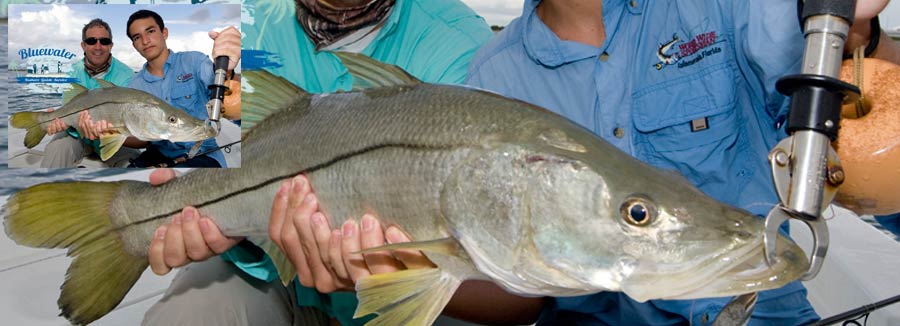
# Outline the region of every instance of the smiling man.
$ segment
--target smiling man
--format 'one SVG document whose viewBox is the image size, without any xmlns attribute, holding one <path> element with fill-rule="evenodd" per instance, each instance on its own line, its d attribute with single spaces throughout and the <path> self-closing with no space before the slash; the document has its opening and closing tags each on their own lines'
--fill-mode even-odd
<svg viewBox="0 0 900 326">
<path fill-rule="evenodd" d="M 126 86 L 131 80 L 134 75 L 133 70 L 123 63 L 112 56 L 113 39 L 109 25 L 101 19 L 93 19 L 83 27 L 81 47 L 84 53 L 84 58 L 73 65 L 73 69 L 70 75 L 78 80 L 77 83 L 88 89 L 100 88 L 97 79 L 101 79 L 118 86 Z M 66 125 L 60 120 L 56 120 L 48 129 L 48 134 L 56 134 L 62 131 L 67 131 L 58 135 L 47 145 L 41 167 L 48 168 L 59 168 L 74 167 L 85 156 L 95 152 L 99 154 L 99 141 L 85 138 L 83 142 L 78 139 L 82 137 L 75 128 Z M 117 166 L 138 154 L 136 150 L 122 150 L 104 163 L 108 166 Z M 89 116 L 83 115 L 79 121 L 80 125 L 91 124 Z"/>
<path fill-rule="evenodd" d="M 161 17 L 155 12 L 147 10 L 139 10 L 129 17 L 126 27 L 133 46 L 147 61 L 128 86 L 137 89 L 145 91 L 159 98 L 199 119 L 208 119 L 205 103 L 208 96 L 207 86 L 213 82 L 213 63 L 206 54 L 194 51 L 176 52 L 169 50 L 166 43 L 169 33 Z M 188 159 L 187 154 L 192 146 L 192 142 L 155 141 L 147 143 L 147 149 L 129 166 L 138 167 L 154 167 L 163 163 L 171 167 L 226 167 L 224 156 L 221 151 L 211 151 L 219 147 L 214 139 L 207 139 L 202 144 L 199 153 L 212 152 L 206 155 L 201 155 Z M 239 34 L 233 27 L 220 32 L 219 37 L 234 38 L 239 42 Z"/>
</svg>

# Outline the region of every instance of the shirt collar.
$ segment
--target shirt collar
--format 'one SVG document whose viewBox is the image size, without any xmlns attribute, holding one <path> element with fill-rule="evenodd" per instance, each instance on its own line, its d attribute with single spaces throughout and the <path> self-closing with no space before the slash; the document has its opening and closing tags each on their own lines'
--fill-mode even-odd
<svg viewBox="0 0 900 326">
<path fill-rule="evenodd" d="M 164 73 L 162 77 L 158 77 L 151 74 L 149 72 L 147 69 L 148 62 L 145 62 L 141 69 L 140 74 L 144 80 L 150 82 L 162 79 L 164 79 L 169 67 L 175 63 L 174 52 L 170 49 L 168 49 L 168 56 L 163 68 Z"/>
<path fill-rule="evenodd" d="M 536 61 L 548 67 L 557 67 L 568 63 L 598 56 L 607 48 L 616 31 L 623 12 L 626 8 L 633 13 L 639 13 L 640 3 L 644 0 L 603 0 L 603 13 L 604 23 L 607 35 L 606 39 L 599 49 L 595 47 L 576 42 L 562 40 L 540 20 L 535 10 L 541 0 L 526 0 L 523 10 L 524 27 L 523 42 L 527 54 Z M 635 7 L 630 4 L 635 1 Z"/>
<path fill-rule="evenodd" d="M 380 29 L 376 38 L 371 41 L 368 45 L 379 43 L 380 40 L 387 36 L 392 34 L 398 25 L 400 18 L 407 14 L 409 4 L 408 1 L 402 0 L 396 0 L 392 8 L 390 13 Z M 368 49 L 369 45 L 365 48 Z"/>
</svg>

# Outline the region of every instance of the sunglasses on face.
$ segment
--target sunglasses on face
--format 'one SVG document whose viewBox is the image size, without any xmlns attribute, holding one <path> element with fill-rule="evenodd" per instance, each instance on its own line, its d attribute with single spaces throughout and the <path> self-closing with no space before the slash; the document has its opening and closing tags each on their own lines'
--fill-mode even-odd
<svg viewBox="0 0 900 326">
<path fill-rule="evenodd" d="M 89 45 L 95 45 L 99 39 L 100 44 L 103 45 L 108 45 L 112 44 L 112 40 L 109 38 L 99 38 L 92 37 L 85 39 L 84 42 Z"/>
</svg>

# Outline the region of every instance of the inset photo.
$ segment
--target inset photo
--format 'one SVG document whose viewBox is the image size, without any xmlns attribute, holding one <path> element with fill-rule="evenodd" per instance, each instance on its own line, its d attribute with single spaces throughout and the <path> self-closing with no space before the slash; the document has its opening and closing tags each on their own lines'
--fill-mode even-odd
<svg viewBox="0 0 900 326">
<path fill-rule="evenodd" d="M 219 168 L 240 166 L 240 101 L 239 97 L 240 19 L 240 4 L 176 5 L 90 5 L 78 4 L 28 5 L 10 4 L 8 8 L 8 79 L 9 85 L 8 166 L 12 168 L 203 167 Z"/>
</svg>

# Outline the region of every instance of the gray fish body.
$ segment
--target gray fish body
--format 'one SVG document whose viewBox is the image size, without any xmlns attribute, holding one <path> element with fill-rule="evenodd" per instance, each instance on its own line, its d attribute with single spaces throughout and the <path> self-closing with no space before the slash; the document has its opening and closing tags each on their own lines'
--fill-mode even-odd
<svg viewBox="0 0 900 326">
<path fill-rule="evenodd" d="M 105 87 L 85 91 L 72 99 L 60 108 L 51 112 L 39 112 L 36 123 L 41 130 L 46 131 L 48 126 L 54 119 L 59 118 L 67 125 L 82 131 L 78 125 L 79 113 L 86 110 L 94 121 L 106 120 L 118 133 L 124 136 L 133 136 L 143 140 L 199 141 L 214 136 L 211 130 L 207 130 L 203 121 L 188 114 L 183 110 L 173 107 L 152 95 L 140 90 L 122 87 Z M 18 128 L 32 129 L 33 125 L 19 126 Z"/>
<path fill-rule="evenodd" d="M 420 249 L 438 266 L 362 277 L 356 284 L 358 304 L 355 318 L 376 312 L 372 325 L 431 325 L 461 282 L 467 279 L 488 279 L 517 294 L 532 296 L 567 296 L 619 290 L 636 300 L 683 299 L 737 295 L 780 287 L 802 275 L 809 265 L 802 250 L 784 237 L 779 237 L 774 264 L 767 265 L 762 247 L 763 223 L 756 215 L 721 204 L 700 192 L 681 176 L 645 165 L 562 117 L 523 102 L 464 87 L 423 84 L 396 67 L 387 66 L 356 54 L 338 54 L 360 84 L 377 88 L 312 97 L 288 82 L 264 72 L 244 72 L 255 92 L 243 92 L 242 169 L 200 169 L 157 187 L 134 181 L 107 183 L 83 182 L 40 184 L 12 194 L 2 212 L 6 234 L 20 245 L 66 249 L 74 259 L 58 300 L 63 315 L 75 324 L 87 324 L 114 309 L 146 268 L 148 247 L 155 229 L 184 207 L 193 206 L 213 218 L 226 235 L 250 237 L 268 252 L 284 281 L 295 274 L 281 253 L 267 241 L 268 219 L 274 197 L 282 181 L 304 172 L 319 200 L 319 208 L 335 225 L 368 213 L 406 230 L 417 242 L 374 249 Z M 13 118 L 14 125 L 34 120 Z"/>
<path fill-rule="evenodd" d="M 454 266 L 459 278 L 488 278 L 519 294 L 566 296 L 609 290 L 625 291 L 639 300 L 681 296 L 696 291 L 701 278 L 724 273 L 729 260 L 745 259 L 760 244 L 762 223 L 750 214 L 724 206 L 703 195 L 682 178 L 650 168 L 566 120 L 534 106 L 481 91 L 459 87 L 423 84 L 300 98 L 272 118 L 262 121 L 244 138 L 242 169 L 196 171 L 149 193 L 142 184 L 121 194 L 128 202 L 117 208 L 124 217 L 121 226 L 153 216 L 158 218 L 123 238 L 134 255 L 145 255 L 152 231 L 169 215 L 190 204 L 214 218 L 225 234 L 266 236 L 271 203 L 281 180 L 306 172 L 323 211 L 335 225 L 370 212 L 388 225 L 397 224 L 419 241 L 452 237 L 462 245 L 468 255 L 448 258 L 429 254 L 436 262 Z M 658 218 L 648 227 L 636 227 L 622 221 L 622 204 L 641 197 L 656 204 Z M 661 287 L 662 283 L 673 280 L 680 285 Z"/>
</svg>

